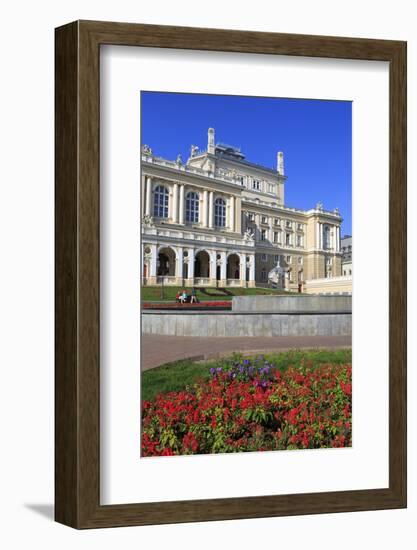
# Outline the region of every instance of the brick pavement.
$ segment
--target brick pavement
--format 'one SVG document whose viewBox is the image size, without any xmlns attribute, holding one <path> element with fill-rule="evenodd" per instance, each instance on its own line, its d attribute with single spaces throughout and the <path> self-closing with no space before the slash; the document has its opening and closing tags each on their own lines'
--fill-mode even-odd
<svg viewBox="0 0 417 550">
<path fill-rule="evenodd" d="M 214 359 L 237 351 L 251 353 L 262 353 L 295 349 L 307 349 L 351 347 L 351 336 L 302 336 L 296 337 L 292 336 L 268 337 L 194 337 L 151 335 L 142 335 L 142 370 L 147 370 L 171 362 L 186 358 L 203 359 Z"/>
</svg>

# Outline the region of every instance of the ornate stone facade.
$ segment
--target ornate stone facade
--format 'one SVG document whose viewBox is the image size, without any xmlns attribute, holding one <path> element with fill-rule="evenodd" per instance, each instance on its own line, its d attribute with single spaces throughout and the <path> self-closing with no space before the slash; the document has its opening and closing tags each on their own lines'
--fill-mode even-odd
<svg viewBox="0 0 417 550">
<path fill-rule="evenodd" d="M 341 244 L 342 258 L 341 262 L 342 266 L 342 276 L 352 276 L 352 236 L 346 234 L 341 240 Z"/>
<path fill-rule="evenodd" d="M 214 129 L 209 128 L 207 150 L 202 151 L 192 144 L 190 158 L 184 163 L 179 156 L 174 162 L 155 156 L 149 145 L 142 146 L 141 167 L 142 176 L 141 187 L 142 218 L 141 229 L 142 263 L 142 283 L 150 285 L 159 283 L 192 286 L 244 286 L 251 287 L 268 284 L 268 273 L 279 263 L 286 273 L 280 284 L 288 290 L 300 290 L 306 279 L 341 276 L 340 225 L 342 220 L 338 210 L 326 211 L 321 203 L 307 211 L 287 207 L 284 203 L 285 174 L 283 152 L 277 152 L 277 169 L 275 170 L 247 161 L 239 149 L 220 143 L 215 144 Z"/>
</svg>

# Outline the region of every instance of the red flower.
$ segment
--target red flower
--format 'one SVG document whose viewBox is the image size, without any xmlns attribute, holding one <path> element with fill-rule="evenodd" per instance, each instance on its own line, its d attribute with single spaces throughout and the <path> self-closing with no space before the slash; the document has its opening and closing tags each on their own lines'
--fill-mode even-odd
<svg viewBox="0 0 417 550">
<path fill-rule="evenodd" d="M 173 456 L 174 454 L 172 450 L 173 449 L 167 448 L 166 448 L 161 452 L 161 456 Z"/>
<path fill-rule="evenodd" d="M 352 384 L 350 383 L 346 383 L 340 382 L 340 385 L 343 392 L 346 396 L 351 396 L 352 390 Z"/>
<path fill-rule="evenodd" d="M 158 395 L 153 401 L 144 401 L 142 409 L 143 432 L 142 439 L 142 456 L 148 456 L 201 453 L 255 451 L 294 448 L 344 447 L 351 445 L 351 365 L 304 365 L 290 366 L 284 371 L 272 370 L 266 385 L 261 375 L 256 374 L 249 379 L 234 379 L 225 372 L 219 373 L 215 378 L 198 382 L 185 390 Z"/>
<path fill-rule="evenodd" d="M 198 442 L 193 432 L 189 432 L 184 436 L 183 441 L 183 443 L 184 449 L 189 450 L 195 453 L 198 449 Z"/>
</svg>

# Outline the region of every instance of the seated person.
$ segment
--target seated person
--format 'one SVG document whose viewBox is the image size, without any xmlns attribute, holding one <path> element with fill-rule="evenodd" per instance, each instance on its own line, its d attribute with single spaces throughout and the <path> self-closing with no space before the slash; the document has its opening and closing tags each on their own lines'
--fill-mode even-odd
<svg viewBox="0 0 417 550">
<path fill-rule="evenodd" d="M 180 297 L 181 295 L 179 291 L 176 294 L 175 299 L 177 304 L 178 303 L 180 302 Z"/>
<path fill-rule="evenodd" d="M 186 303 L 188 298 L 187 291 L 184 289 L 180 297 L 180 301 L 182 304 Z"/>
</svg>

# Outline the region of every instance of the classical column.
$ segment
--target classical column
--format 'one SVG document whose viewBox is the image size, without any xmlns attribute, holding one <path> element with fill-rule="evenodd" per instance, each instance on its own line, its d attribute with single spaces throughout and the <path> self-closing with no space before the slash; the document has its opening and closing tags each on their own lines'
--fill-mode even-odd
<svg viewBox="0 0 417 550">
<path fill-rule="evenodd" d="M 220 255 L 221 255 L 220 274 L 220 282 L 221 286 L 226 286 L 227 282 L 227 257 L 226 252 L 221 252 Z"/>
<path fill-rule="evenodd" d="M 336 229 L 336 252 L 340 252 L 340 226 L 337 226 Z"/>
<path fill-rule="evenodd" d="M 273 222 L 273 218 L 269 218 L 269 239 L 272 244 L 274 241 L 274 231 Z"/>
<path fill-rule="evenodd" d="M 229 217 L 230 223 L 230 227 L 231 231 L 235 232 L 235 200 L 234 196 L 231 196 L 230 199 L 230 213 Z"/>
<path fill-rule="evenodd" d="M 141 179 L 141 219 L 146 213 L 146 176 L 143 176 Z"/>
<path fill-rule="evenodd" d="M 254 287 L 256 286 L 255 277 L 255 256 L 253 255 L 250 256 L 249 271 L 249 277 L 248 286 L 250 287 Z"/>
<path fill-rule="evenodd" d="M 209 202 L 208 215 L 209 217 L 208 222 L 208 226 L 209 228 L 213 228 L 214 209 L 213 206 L 213 191 L 210 191 L 209 194 Z"/>
<path fill-rule="evenodd" d="M 207 215 L 208 201 L 208 191 L 206 190 L 205 189 L 203 193 L 202 210 L 202 223 L 203 227 L 207 228 L 208 219 Z"/>
<path fill-rule="evenodd" d="M 194 279 L 194 274 L 195 256 L 195 250 L 193 249 L 188 249 L 188 279 Z"/>
<path fill-rule="evenodd" d="M 172 217 L 173 223 L 178 223 L 178 183 L 175 182 L 173 188 L 173 208 Z"/>
<path fill-rule="evenodd" d="M 177 249 L 176 258 L 175 275 L 177 280 L 176 283 L 180 285 L 182 285 L 183 271 L 183 251 L 182 247 L 178 247 Z"/>
<path fill-rule="evenodd" d="M 145 215 L 150 216 L 151 214 L 152 191 L 152 180 L 150 176 L 146 176 L 146 202 Z"/>
<path fill-rule="evenodd" d="M 246 254 L 239 254 L 240 262 L 239 266 L 240 284 L 241 288 L 246 286 Z"/>
<path fill-rule="evenodd" d="M 210 283 L 214 285 L 215 285 L 216 281 L 216 251 L 208 251 L 209 253 L 209 273 Z"/>
<path fill-rule="evenodd" d="M 179 222 L 180 224 L 184 224 L 184 185 L 180 185 L 179 212 Z"/>
<path fill-rule="evenodd" d="M 157 280 L 157 261 L 158 257 L 157 248 L 156 244 L 151 244 L 150 247 L 151 251 L 150 258 L 150 266 L 148 278 L 148 284 L 156 284 Z"/>
<path fill-rule="evenodd" d="M 258 213 L 256 214 L 255 215 L 255 241 L 256 241 L 260 240 L 261 236 L 260 221 L 260 214 Z"/>
<path fill-rule="evenodd" d="M 235 231 L 238 233 L 242 233 L 242 222 L 241 203 L 241 199 L 240 197 L 236 197 L 235 202 L 236 206 L 236 210 Z"/>
</svg>

